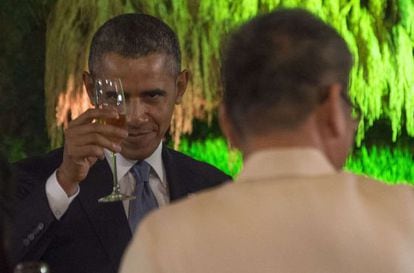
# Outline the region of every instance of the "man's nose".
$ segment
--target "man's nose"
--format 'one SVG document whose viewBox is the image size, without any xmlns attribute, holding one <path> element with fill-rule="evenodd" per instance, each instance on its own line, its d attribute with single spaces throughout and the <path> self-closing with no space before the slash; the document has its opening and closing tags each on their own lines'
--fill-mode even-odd
<svg viewBox="0 0 414 273">
<path fill-rule="evenodd" d="M 148 121 L 146 105 L 145 104 L 141 102 L 139 98 L 131 98 L 127 105 L 127 122 L 137 123 L 142 122 L 144 122 Z"/>
</svg>

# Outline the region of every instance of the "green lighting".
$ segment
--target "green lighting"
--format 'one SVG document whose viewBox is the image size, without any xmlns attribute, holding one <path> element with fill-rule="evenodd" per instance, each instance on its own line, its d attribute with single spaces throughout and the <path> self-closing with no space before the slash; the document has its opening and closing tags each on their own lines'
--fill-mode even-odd
<svg viewBox="0 0 414 273">
<path fill-rule="evenodd" d="M 349 157 L 346 163 L 345 170 L 358 174 L 365 175 L 384 181 L 390 184 L 398 184 L 405 183 L 414 184 L 414 162 L 412 153 L 407 149 L 392 149 L 388 147 L 378 147 L 374 146 L 369 149 L 363 145 Z M 190 141 L 187 139 L 183 139 L 180 145 L 179 150 L 199 160 L 210 163 L 233 177 L 239 173 L 242 167 L 242 157 L 240 153 L 234 150 L 229 149 L 226 141 L 222 138 L 211 138 L 206 140 Z"/>
<path fill-rule="evenodd" d="M 399 184 L 403 183 L 414 184 L 414 162 L 412 153 L 407 149 L 392 149 L 388 147 L 378 147 L 374 146 L 369 149 L 363 146 L 351 156 L 348 158 L 345 169 L 354 173 L 366 175 L 386 182 L 390 184 Z"/>
<path fill-rule="evenodd" d="M 354 56 L 355 65 L 351 73 L 350 96 L 354 103 L 360 107 L 363 117 L 359 125 L 356 137 L 356 149 L 347 161 L 345 169 L 354 173 L 363 174 L 391 183 L 414 183 L 414 167 L 413 156 L 407 144 L 396 148 L 371 145 L 387 139 L 386 133 L 379 134 L 382 139 L 369 138 L 370 146 L 365 145 L 367 131 L 375 126 L 375 122 L 380 120 L 390 125 L 390 140 L 395 143 L 402 134 L 414 137 L 414 2 L 410 0 L 373 0 L 367 1 L 349 0 L 270 0 L 214 1 L 200 0 L 199 18 L 206 27 L 201 33 L 205 36 L 202 40 L 201 51 L 204 82 L 204 92 L 209 89 L 208 84 L 212 79 L 212 59 L 218 60 L 217 53 L 220 47 L 220 40 L 225 33 L 257 13 L 266 12 L 278 7 L 301 7 L 311 11 L 336 28 L 346 40 Z M 230 155 L 226 142 L 219 137 L 202 141 L 190 141 L 183 139 L 179 149 L 184 152 L 218 167 L 229 174 L 236 175 L 242 167 L 242 159 L 240 154 L 231 150 Z"/>
<path fill-rule="evenodd" d="M 191 141 L 185 138 L 184 137 L 180 143 L 179 150 L 184 153 L 198 160 L 209 163 L 215 166 L 231 176 L 236 176 L 240 171 L 242 167 L 242 158 L 241 153 L 233 149 L 229 149 L 228 145 L 224 138 L 211 138 L 204 140 Z"/>
</svg>

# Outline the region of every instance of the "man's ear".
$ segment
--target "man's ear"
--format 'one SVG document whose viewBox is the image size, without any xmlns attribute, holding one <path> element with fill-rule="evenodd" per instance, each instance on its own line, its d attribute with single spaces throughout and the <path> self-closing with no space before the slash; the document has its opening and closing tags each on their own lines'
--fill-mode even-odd
<svg viewBox="0 0 414 273">
<path fill-rule="evenodd" d="M 94 102 L 94 81 L 92 77 L 88 72 L 85 71 L 82 73 L 83 83 L 88 94 L 89 98 L 92 103 Z"/>
<path fill-rule="evenodd" d="M 177 92 L 176 95 L 175 104 L 179 104 L 182 102 L 182 98 L 186 90 L 190 75 L 190 72 L 187 70 L 182 70 L 184 71 L 180 72 L 176 80 L 176 88 Z"/>
<path fill-rule="evenodd" d="M 230 145 L 232 147 L 240 149 L 240 141 L 232 123 L 227 113 L 227 108 L 222 103 L 219 108 L 219 124 L 222 131 Z"/>
<path fill-rule="evenodd" d="M 342 86 L 336 83 L 329 86 L 327 98 L 323 102 L 320 106 L 318 113 L 319 117 L 320 125 L 322 125 L 322 131 L 325 137 L 335 139 L 342 136 L 345 132 L 347 128 L 346 125 L 346 120 L 344 108 L 344 104 L 341 97 Z"/>
</svg>

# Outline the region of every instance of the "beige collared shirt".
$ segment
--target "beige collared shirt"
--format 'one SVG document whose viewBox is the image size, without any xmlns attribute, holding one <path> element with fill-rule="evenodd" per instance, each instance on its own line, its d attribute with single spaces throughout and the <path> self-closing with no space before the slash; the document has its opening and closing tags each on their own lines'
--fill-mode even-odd
<svg viewBox="0 0 414 273">
<path fill-rule="evenodd" d="M 149 182 L 152 190 L 160 207 L 169 203 L 169 191 L 162 159 L 162 141 L 155 151 L 147 158 L 145 160 L 151 167 Z M 68 208 L 70 204 L 80 192 L 79 187 L 76 194 L 70 197 L 68 197 L 58 182 L 56 176 L 56 170 L 49 178 L 46 183 L 46 193 L 51 210 L 57 219 L 61 218 Z M 136 163 L 136 160 L 130 160 L 125 158 L 120 154 L 116 154 L 117 162 L 117 169 L 118 179 L 120 184 L 121 192 L 130 195 L 134 192 L 135 186 L 135 180 L 133 176 L 129 171 L 132 166 Z M 110 152 L 106 150 L 105 156 L 110 166 L 112 163 L 112 156 Z M 123 201 L 123 206 L 128 217 L 129 201 Z"/>
<path fill-rule="evenodd" d="M 336 171 L 324 155 L 318 150 L 300 147 L 259 151 L 253 154 L 246 160 L 244 168 L 236 181 L 183 200 L 154 212 L 142 222 L 124 257 L 120 273 L 250 273 L 254 272 L 267 273 L 281 272 L 286 273 L 414 273 L 414 188 L 402 185 L 392 186 L 360 176 Z"/>
</svg>

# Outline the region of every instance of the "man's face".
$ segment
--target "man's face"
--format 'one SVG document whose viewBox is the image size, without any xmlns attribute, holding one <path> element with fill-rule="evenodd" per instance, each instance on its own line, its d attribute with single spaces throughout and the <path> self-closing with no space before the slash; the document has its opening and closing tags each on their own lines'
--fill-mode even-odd
<svg viewBox="0 0 414 273">
<path fill-rule="evenodd" d="M 115 53 L 109 53 L 104 55 L 96 73 L 95 77 L 118 78 L 122 80 L 127 106 L 127 123 L 129 136 L 121 143 L 122 150 L 121 154 L 128 159 L 141 160 L 152 154 L 162 140 L 169 127 L 175 104 L 180 102 L 186 87 L 187 81 L 187 76 L 186 72 L 182 72 L 178 76 L 173 73 L 171 67 L 171 57 L 164 54 L 152 54 L 137 58 L 128 58 Z"/>
</svg>

